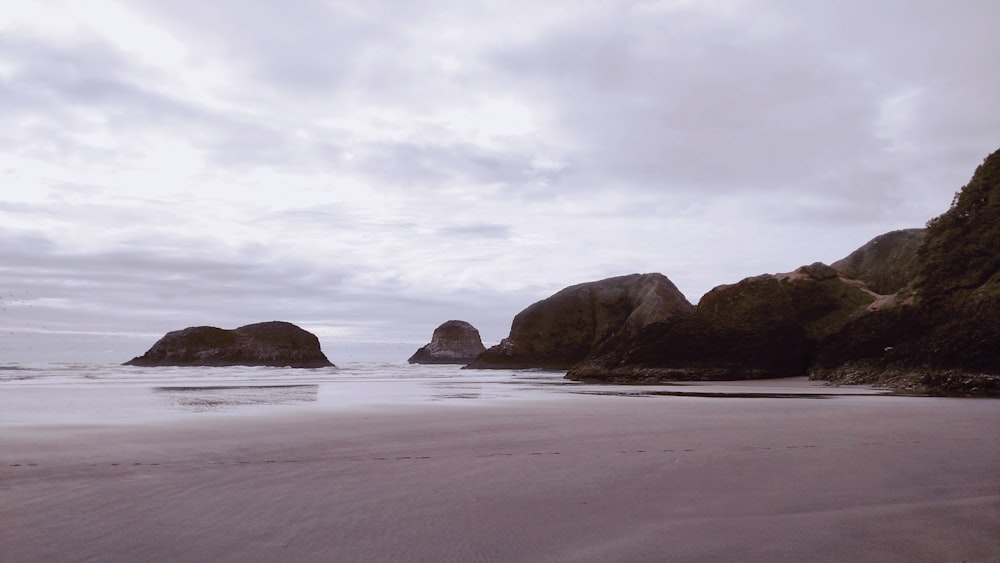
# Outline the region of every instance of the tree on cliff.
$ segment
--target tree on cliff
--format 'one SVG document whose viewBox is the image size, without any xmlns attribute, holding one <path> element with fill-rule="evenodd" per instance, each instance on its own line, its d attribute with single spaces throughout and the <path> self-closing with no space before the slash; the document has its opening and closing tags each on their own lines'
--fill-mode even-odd
<svg viewBox="0 0 1000 563">
<path fill-rule="evenodd" d="M 919 286 L 923 299 L 934 302 L 956 291 L 973 289 L 982 286 L 1000 271 L 1000 149 L 986 158 L 976 170 L 970 182 L 957 193 L 950 209 L 938 217 L 928 222 L 928 233 L 919 254 L 923 266 Z"/>
<path fill-rule="evenodd" d="M 919 342 L 918 354 L 926 365 L 1000 374 L 1000 149 L 986 158 L 977 169 L 969 183 L 957 194 L 950 209 L 928 223 L 928 231 L 919 253 L 923 269 L 917 281 L 920 310 L 930 329 L 926 337 Z"/>
</svg>

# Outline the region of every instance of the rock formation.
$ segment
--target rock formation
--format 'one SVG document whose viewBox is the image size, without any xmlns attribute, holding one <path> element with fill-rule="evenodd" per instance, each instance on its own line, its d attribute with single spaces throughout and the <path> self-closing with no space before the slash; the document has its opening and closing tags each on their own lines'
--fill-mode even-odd
<svg viewBox="0 0 1000 563">
<path fill-rule="evenodd" d="M 168 333 L 154 344 L 146 353 L 129 361 L 124 365 L 143 366 L 228 366 L 237 365 L 312 368 L 333 366 L 321 350 L 318 338 L 313 334 L 287 322 L 272 321 L 248 325 L 232 330 L 228 330 L 207 326 L 192 327 Z"/>
<path fill-rule="evenodd" d="M 734 285 L 717 287 L 705 295 L 692 313 L 649 323 L 628 336 L 612 340 L 568 371 L 567 377 L 580 380 L 631 383 L 657 382 L 673 379 L 726 379 L 808 374 L 812 378 L 841 383 L 872 383 L 921 392 L 959 394 L 1000 395 L 1000 150 L 988 156 L 956 197 L 950 210 L 928 223 L 927 229 L 902 230 L 878 237 L 831 267 L 818 263 L 787 274 L 757 276 Z"/>
<path fill-rule="evenodd" d="M 601 348 L 632 336 L 648 324 L 690 314 L 692 306 L 668 278 L 654 273 L 623 276 L 568 287 L 518 313 L 513 320 L 509 336 L 499 344 L 485 351 L 466 367 L 476 369 L 509 368 L 531 368 L 567 369 Z"/>
<path fill-rule="evenodd" d="M 987 157 L 955 198 L 950 210 L 929 222 L 923 243 L 918 250 L 918 273 L 911 289 L 905 290 L 878 309 L 852 322 L 821 348 L 811 374 L 814 378 L 846 383 L 876 383 L 917 390 L 950 393 L 1000 394 L 1000 153 L 1000 149 Z"/>
<path fill-rule="evenodd" d="M 461 320 L 449 320 L 435 329 L 430 343 L 417 350 L 409 359 L 408 363 L 433 364 L 467 364 L 486 349 L 482 342 L 479 331 L 469 323 Z"/>
<path fill-rule="evenodd" d="M 805 375 L 815 345 L 865 311 L 878 297 L 859 282 L 842 276 L 828 265 L 817 263 L 786 274 L 763 275 L 745 279 L 736 284 L 716 287 L 702 298 L 692 314 L 646 325 L 636 336 L 572 368 L 566 378 L 598 382 L 651 383 L 667 380 L 700 380 L 745 379 Z"/>
<path fill-rule="evenodd" d="M 831 264 L 834 269 L 863 282 L 874 292 L 885 295 L 894 294 L 914 281 L 919 269 L 918 250 L 926 233 L 926 229 L 904 229 L 890 232 L 876 237 L 846 257 Z"/>
</svg>

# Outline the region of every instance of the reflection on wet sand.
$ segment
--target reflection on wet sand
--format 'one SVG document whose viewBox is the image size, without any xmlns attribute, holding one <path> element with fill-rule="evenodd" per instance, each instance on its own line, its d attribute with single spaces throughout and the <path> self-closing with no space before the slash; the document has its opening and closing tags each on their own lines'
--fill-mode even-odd
<svg viewBox="0 0 1000 563">
<path fill-rule="evenodd" d="M 766 392 L 762 393 L 744 392 L 710 392 L 688 391 L 641 391 L 635 392 L 611 390 L 607 391 L 595 390 L 585 390 L 583 391 L 570 391 L 575 394 L 611 396 L 638 397 L 672 396 L 685 397 L 732 398 L 796 398 L 823 399 L 838 396 L 854 396 L 854 394 L 820 393 L 772 393 Z"/>
<path fill-rule="evenodd" d="M 319 385 L 313 384 L 303 385 L 213 386 L 168 386 L 151 388 L 153 392 L 164 397 L 174 407 L 197 412 L 225 409 L 239 406 L 288 404 L 317 401 Z"/>
</svg>

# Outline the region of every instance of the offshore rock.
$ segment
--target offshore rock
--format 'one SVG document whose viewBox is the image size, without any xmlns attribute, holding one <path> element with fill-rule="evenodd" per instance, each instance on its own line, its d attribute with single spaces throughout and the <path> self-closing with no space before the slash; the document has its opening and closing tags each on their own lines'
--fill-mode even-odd
<svg viewBox="0 0 1000 563">
<path fill-rule="evenodd" d="M 919 270 L 918 250 L 926 234 L 926 229 L 918 228 L 893 231 L 876 237 L 844 258 L 830 264 L 834 269 L 863 282 L 874 292 L 884 295 L 894 294 L 913 282 Z"/>
<path fill-rule="evenodd" d="M 690 315 L 693 307 L 670 280 L 660 273 L 621 276 L 570 286 L 518 313 L 513 320 L 509 336 L 481 354 L 466 367 L 474 369 L 522 369 L 526 368 L 567 369 L 601 349 L 633 336 L 650 323 L 664 322 L 674 317 Z"/>
<path fill-rule="evenodd" d="M 278 321 L 273 321 L 248 325 L 232 330 L 227 330 L 209 326 L 191 327 L 168 333 L 155 343 L 146 353 L 127 362 L 123 365 L 144 366 L 231 366 L 235 365 L 310 368 L 334 366 L 321 351 L 319 339 L 313 334 L 291 323 Z"/>
<path fill-rule="evenodd" d="M 430 343 L 420 348 L 408 359 L 408 363 L 431 364 L 467 364 L 486 349 L 482 342 L 479 331 L 470 323 L 459 320 L 449 320 L 435 329 Z"/>
<path fill-rule="evenodd" d="M 857 316 L 862 315 L 878 296 L 857 281 L 840 275 L 831 267 L 820 262 L 783 274 L 758 276 L 745 279 L 736 284 L 716 287 L 702 298 L 692 314 L 649 324 L 634 336 L 594 357 L 573 367 L 565 377 L 575 380 L 622 383 L 652 383 L 671 380 L 734 380 L 805 375 L 815 346 Z"/>
</svg>

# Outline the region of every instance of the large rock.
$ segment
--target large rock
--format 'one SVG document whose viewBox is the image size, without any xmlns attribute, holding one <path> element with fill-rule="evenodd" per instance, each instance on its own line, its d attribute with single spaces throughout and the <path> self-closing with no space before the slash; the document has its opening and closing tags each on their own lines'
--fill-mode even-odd
<svg viewBox="0 0 1000 563">
<path fill-rule="evenodd" d="M 652 273 L 622 276 L 568 287 L 518 313 L 513 320 L 509 336 L 498 345 L 483 352 L 466 367 L 478 369 L 509 368 L 513 369 L 530 368 L 567 369 L 603 347 L 636 335 L 645 325 L 691 314 L 693 307 L 670 280 L 661 274 Z"/>
<path fill-rule="evenodd" d="M 409 359 L 408 363 L 433 364 L 467 364 L 486 349 L 482 342 L 479 331 L 469 323 L 461 320 L 449 320 L 435 329 L 430 343 L 417 350 Z"/>
<path fill-rule="evenodd" d="M 168 333 L 158 341 L 144 354 L 129 361 L 124 365 L 143 366 L 226 366 L 237 365 L 312 368 L 333 366 L 321 350 L 318 338 L 313 334 L 293 324 L 279 321 L 273 321 L 247 325 L 231 331 L 209 326 L 192 327 Z"/>
<path fill-rule="evenodd" d="M 894 294 L 913 282 L 919 270 L 918 250 L 924 239 L 927 230 L 917 228 L 893 231 L 876 237 L 844 258 L 830 264 L 833 268 L 865 283 L 871 290 L 884 295 Z"/>
<path fill-rule="evenodd" d="M 566 376 L 570 379 L 600 382 L 633 383 L 652 383 L 670 380 L 718 380 L 794 376 L 806 373 L 814 347 L 830 334 L 837 332 L 850 320 L 862 314 L 878 297 L 859 282 L 840 275 L 829 266 L 817 263 L 786 274 L 764 275 L 748 278 L 736 284 L 714 288 L 701 299 L 693 314 L 650 324 L 634 336 L 601 354 L 573 367 Z"/>
</svg>

